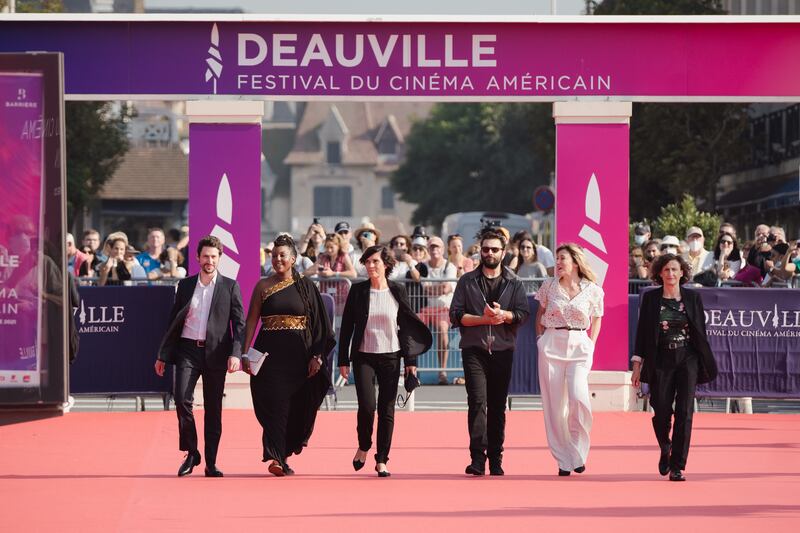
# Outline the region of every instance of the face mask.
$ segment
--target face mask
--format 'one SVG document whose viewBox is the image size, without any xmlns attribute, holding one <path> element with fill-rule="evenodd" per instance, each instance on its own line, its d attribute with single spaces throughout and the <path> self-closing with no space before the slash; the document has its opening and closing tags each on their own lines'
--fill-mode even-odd
<svg viewBox="0 0 800 533">
<path fill-rule="evenodd" d="M 646 241 L 646 237 L 643 235 L 635 235 L 634 240 L 637 246 L 641 246 Z"/>
<path fill-rule="evenodd" d="M 699 252 L 702 248 L 702 242 L 698 240 L 694 240 L 689 243 L 689 247 L 690 251 L 695 252 Z"/>
<path fill-rule="evenodd" d="M 677 248 L 673 247 L 668 247 L 663 250 L 663 253 L 668 254 L 677 254 Z"/>
</svg>

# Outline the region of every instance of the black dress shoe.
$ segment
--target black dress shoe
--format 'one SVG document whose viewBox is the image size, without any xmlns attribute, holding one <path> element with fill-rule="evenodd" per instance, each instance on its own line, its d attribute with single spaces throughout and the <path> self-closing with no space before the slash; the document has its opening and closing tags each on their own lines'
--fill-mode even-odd
<svg viewBox="0 0 800 533">
<path fill-rule="evenodd" d="M 661 476 L 665 476 L 670 472 L 669 463 L 669 447 L 665 448 L 667 449 L 662 449 L 660 455 L 658 466 L 658 470 Z"/>
<path fill-rule="evenodd" d="M 572 471 L 567 470 L 563 470 L 559 468 L 558 472 L 558 476 L 563 477 L 570 476 L 571 472 Z"/>
<path fill-rule="evenodd" d="M 475 476 L 485 476 L 485 465 L 474 461 L 466 467 L 465 472 L 467 474 Z"/>
<path fill-rule="evenodd" d="M 490 475 L 497 476 L 504 476 L 504 471 L 502 467 L 502 459 L 489 459 L 489 467 Z"/>
<path fill-rule="evenodd" d="M 283 467 L 285 475 L 290 476 L 291 476 L 295 474 L 295 471 L 290 467 L 288 463 L 284 462 L 284 467 Z"/>
<path fill-rule="evenodd" d="M 206 466 L 204 473 L 205 473 L 205 477 L 223 477 L 223 472 L 217 469 L 216 466 L 212 465 L 210 466 Z"/>
<path fill-rule="evenodd" d="M 199 465 L 201 461 L 201 457 L 200 453 L 195 451 L 196 452 L 188 452 L 183 462 L 180 466 L 178 472 L 178 476 L 181 477 L 188 475 L 192 473 L 194 467 Z"/>
<path fill-rule="evenodd" d="M 391 473 L 387 470 L 380 470 L 377 464 L 375 468 L 375 469 L 379 477 L 383 478 L 392 476 L 391 475 Z"/>
<path fill-rule="evenodd" d="M 669 480 L 672 481 L 686 481 L 686 479 L 683 475 L 681 471 L 682 470 L 671 470 L 669 473 Z"/>
<path fill-rule="evenodd" d="M 585 465 L 583 465 L 573 470 L 574 472 L 579 474 L 583 473 L 586 469 Z"/>
</svg>

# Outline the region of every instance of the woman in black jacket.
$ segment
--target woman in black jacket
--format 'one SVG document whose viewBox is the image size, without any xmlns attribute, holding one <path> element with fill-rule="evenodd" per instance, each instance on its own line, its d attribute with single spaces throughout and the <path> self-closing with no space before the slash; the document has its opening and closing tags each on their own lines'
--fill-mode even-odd
<svg viewBox="0 0 800 533">
<path fill-rule="evenodd" d="M 386 467 L 389 458 L 394 422 L 394 409 L 400 373 L 400 357 L 404 358 L 405 376 L 416 375 L 416 356 L 428 350 L 433 342 L 431 332 L 411 309 L 404 284 L 387 281 L 395 262 L 391 252 L 384 246 L 376 245 L 366 249 L 359 261 L 366 267 L 369 280 L 352 285 L 345 304 L 340 331 L 338 363 L 342 377 L 349 377 L 351 352 L 358 402 L 357 428 L 359 447 L 353 460 L 354 469 L 359 470 L 364 466 L 367 453 L 371 447 L 376 402 L 373 381 L 377 377 L 379 391 L 377 400 L 378 418 L 376 468 L 379 477 L 386 477 L 390 475 Z"/>
<path fill-rule="evenodd" d="M 654 410 L 653 427 L 660 447 L 659 472 L 662 476 L 669 474 L 670 481 L 685 481 L 683 474 L 689 449 L 696 384 L 708 383 L 717 377 L 717 367 L 706 336 L 704 311 L 700 293 L 680 286 L 691 278 L 689 266 L 680 256 L 665 253 L 653 262 L 651 277 L 660 287 L 642 294 L 633 361 L 632 384 L 638 388 L 641 382 L 650 384 L 650 403 Z M 674 423 L 671 440 L 669 434 L 674 413 Z"/>
</svg>

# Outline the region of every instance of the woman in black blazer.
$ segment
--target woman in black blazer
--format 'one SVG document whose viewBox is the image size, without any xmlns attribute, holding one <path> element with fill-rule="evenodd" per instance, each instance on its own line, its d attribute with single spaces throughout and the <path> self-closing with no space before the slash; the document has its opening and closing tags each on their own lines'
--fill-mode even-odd
<svg viewBox="0 0 800 533">
<path fill-rule="evenodd" d="M 690 268 L 681 256 L 666 254 L 657 258 L 652 265 L 651 277 L 660 287 L 642 294 L 633 361 L 632 384 L 638 388 L 641 382 L 650 384 L 650 403 L 654 410 L 653 427 L 660 447 L 659 472 L 662 476 L 669 474 L 670 481 L 685 481 L 683 474 L 689 449 L 696 384 L 708 383 L 717 377 L 717 367 L 706 336 L 703 304 L 698 292 L 680 286 L 690 279 Z M 674 413 L 674 423 L 671 440 L 669 434 Z"/>
<path fill-rule="evenodd" d="M 358 402 L 357 428 L 359 447 L 353 460 L 354 469 L 359 470 L 364 466 L 367 453 L 371 447 L 376 402 L 373 381 L 377 377 L 379 391 L 377 400 L 378 414 L 376 469 L 380 478 L 390 476 L 386 467 L 392 439 L 395 401 L 400 373 L 400 357 L 404 358 L 405 376 L 416 375 L 416 357 L 429 349 L 432 343 L 432 333 L 411 309 L 404 285 L 387 279 L 395 263 L 392 253 L 385 246 L 377 245 L 366 249 L 359 261 L 366 267 L 369 280 L 352 285 L 344 307 L 340 332 L 338 363 L 342 377 L 348 377 L 352 357 Z"/>
</svg>

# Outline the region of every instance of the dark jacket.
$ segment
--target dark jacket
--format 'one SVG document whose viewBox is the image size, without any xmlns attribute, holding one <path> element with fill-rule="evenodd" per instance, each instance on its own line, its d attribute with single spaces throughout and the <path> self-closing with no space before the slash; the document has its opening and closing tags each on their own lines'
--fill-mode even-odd
<svg viewBox="0 0 800 533">
<path fill-rule="evenodd" d="M 350 289 L 344 308 L 340 330 L 338 362 L 338 366 L 348 366 L 350 362 L 350 354 L 358 351 L 363 339 L 369 312 L 370 280 L 353 284 Z M 405 366 L 416 366 L 417 356 L 429 350 L 432 344 L 432 334 L 428 328 L 411 309 L 404 284 L 389 280 L 388 286 L 399 307 L 397 321 L 400 350 Z"/>
<path fill-rule="evenodd" d="M 659 353 L 658 342 L 660 331 L 660 305 L 663 294 L 663 286 L 642 293 L 635 345 L 634 355 L 643 358 L 640 374 L 640 380 L 645 383 L 651 383 L 655 380 L 656 362 Z M 699 355 L 698 384 L 706 383 L 714 380 L 717 375 L 717 366 L 706 335 L 704 310 L 700 294 L 696 291 L 681 286 L 681 300 L 684 304 L 689 322 L 690 347 Z"/>
<path fill-rule="evenodd" d="M 210 368 L 223 368 L 227 366 L 227 360 L 229 356 L 241 357 L 241 350 L 244 334 L 245 324 L 241 292 L 237 282 L 218 273 L 210 308 L 206 332 L 205 359 Z M 198 280 L 198 274 L 181 280 L 178 284 L 175 300 L 170 316 L 170 324 L 159 349 L 158 359 L 174 365 L 178 362 L 178 347 L 185 321 Z"/>
<path fill-rule="evenodd" d="M 460 327 L 461 335 L 460 349 L 476 347 L 489 351 L 488 338 L 490 334 L 495 337 L 490 349 L 494 351 L 514 350 L 515 346 L 517 329 L 530 316 L 530 309 L 523 284 L 508 267 L 502 267 L 499 303 L 501 308 L 513 312 L 512 324 L 469 326 L 462 325 L 461 320 L 464 314 L 482 316 L 486 303 L 477 278 L 483 274 L 480 267 L 463 275 L 459 280 L 455 289 L 449 313 L 451 322 L 456 327 Z"/>
</svg>

